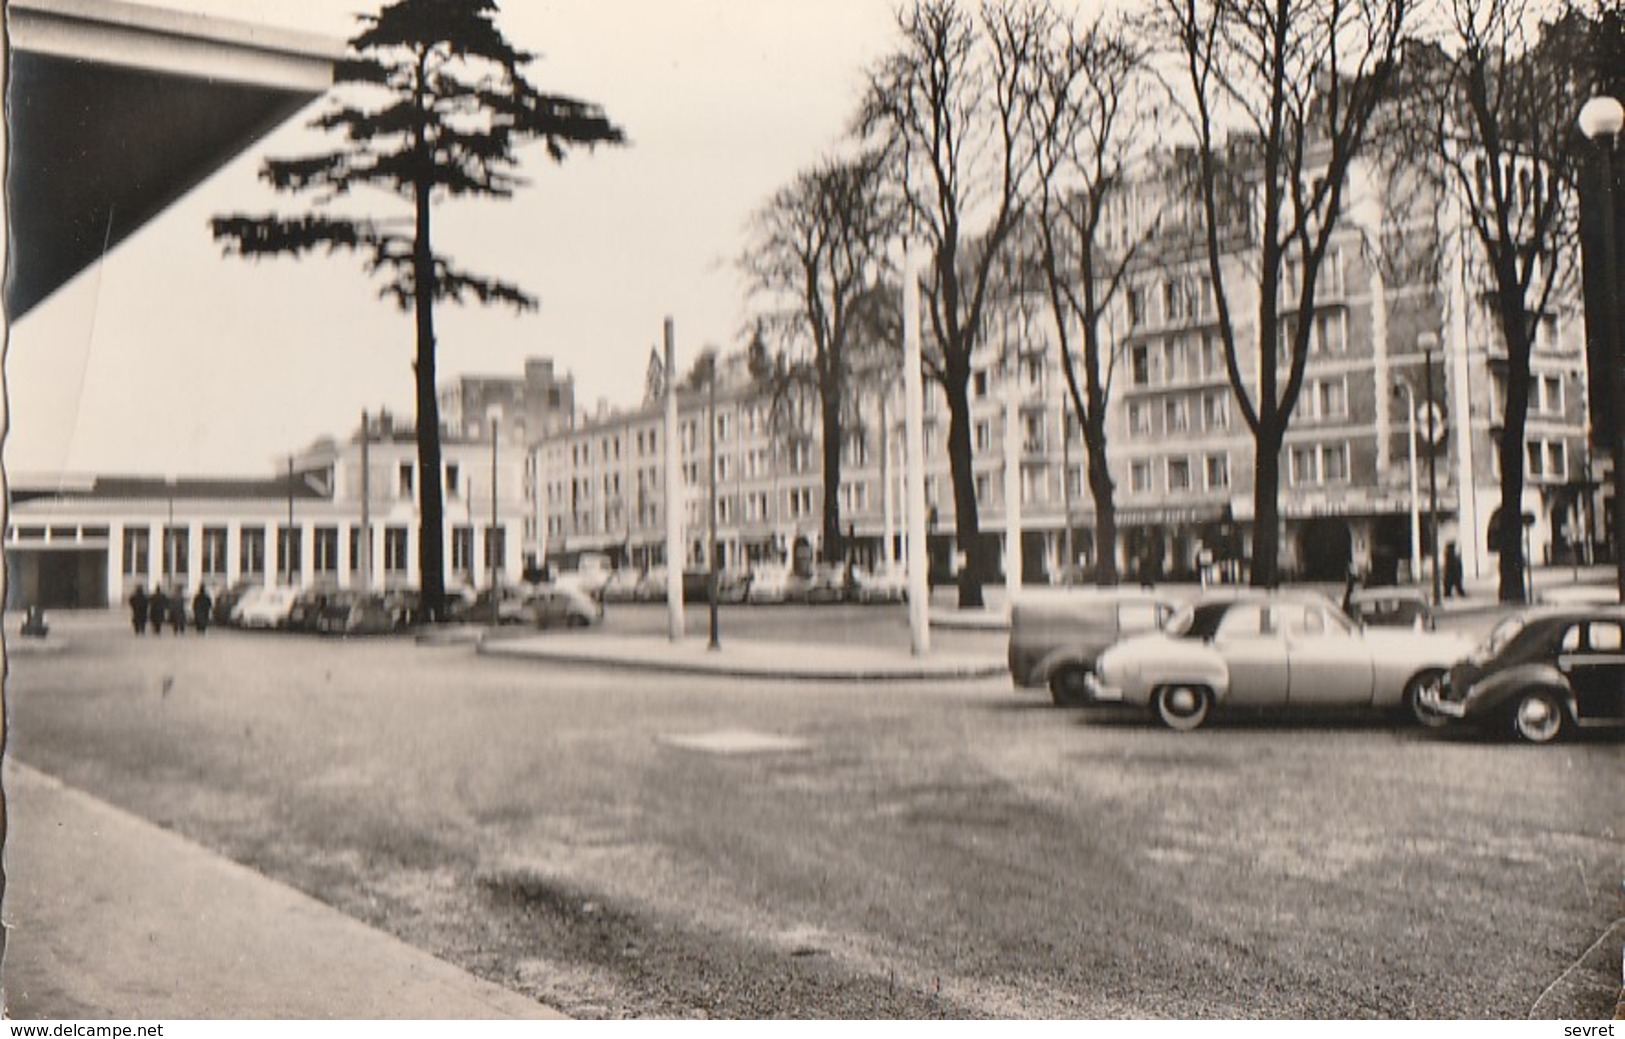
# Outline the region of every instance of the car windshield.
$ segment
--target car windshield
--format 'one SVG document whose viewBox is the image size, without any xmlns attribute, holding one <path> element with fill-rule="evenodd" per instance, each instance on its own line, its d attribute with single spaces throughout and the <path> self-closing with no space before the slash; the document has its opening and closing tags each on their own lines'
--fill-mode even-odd
<svg viewBox="0 0 1625 1039">
<path fill-rule="evenodd" d="M 1486 638 L 1469 656 L 1469 660 L 1479 663 L 1489 660 L 1498 653 L 1520 633 L 1526 624 L 1524 618 L 1515 616 L 1504 620 L 1494 627 Z"/>
<path fill-rule="evenodd" d="M 1164 633 L 1174 638 L 1204 639 L 1212 637 L 1230 604 L 1226 603 L 1189 604 L 1175 612 L 1163 626 Z"/>
</svg>

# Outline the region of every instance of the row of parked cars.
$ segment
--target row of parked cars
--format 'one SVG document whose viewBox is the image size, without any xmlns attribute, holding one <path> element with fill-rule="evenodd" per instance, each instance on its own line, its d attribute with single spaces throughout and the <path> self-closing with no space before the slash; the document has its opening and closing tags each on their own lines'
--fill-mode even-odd
<svg viewBox="0 0 1625 1039">
<path fill-rule="evenodd" d="M 1483 640 L 1435 630 L 1403 608 L 1362 609 L 1356 600 L 1347 612 L 1319 592 L 1242 590 L 1205 593 L 1180 606 L 1151 590 L 1127 589 L 1083 592 L 1019 602 L 1012 609 L 1008 662 L 1016 687 L 1048 688 L 1056 705 L 1128 704 L 1146 708 L 1163 724 L 1180 732 L 1200 728 L 1217 710 L 1233 708 L 1338 707 L 1390 710 L 1428 728 L 1463 722 L 1493 727 L 1530 743 L 1548 743 L 1579 727 L 1625 726 L 1625 607 L 1578 604 L 1529 608 L 1505 619 Z"/>
<path fill-rule="evenodd" d="M 725 603 L 895 603 L 905 600 L 905 582 L 901 571 L 872 571 L 860 566 L 847 567 L 839 564 L 819 564 L 806 576 L 798 575 L 788 566 L 758 567 L 748 571 L 723 569 L 718 576 L 718 601 Z M 665 567 L 652 567 L 647 570 L 623 568 L 607 573 L 602 586 L 602 597 L 609 602 L 661 602 L 666 600 L 669 576 Z M 692 602 L 708 601 L 709 573 L 705 571 L 685 571 L 681 577 L 684 601 Z"/>
<path fill-rule="evenodd" d="M 215 605 L 215 621 L 242 628 L 347 635 L 385 634 L 406 630 L 420 623 L 423 614 L 420 592 L 405 589 L 382 592 L 252 586 L 223 592 Z M 536 627 L 584 627 L 603 619 L 603 602 L 572 585 L 524 584 L 483 591 L 449 590 L 445 613 L 447 620 L 474 623 L 525 624 Z"/>
</svg>

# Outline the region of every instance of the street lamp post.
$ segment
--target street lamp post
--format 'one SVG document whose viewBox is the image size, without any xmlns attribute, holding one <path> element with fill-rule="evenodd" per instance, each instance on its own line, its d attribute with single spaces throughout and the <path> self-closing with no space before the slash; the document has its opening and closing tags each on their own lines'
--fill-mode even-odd
<svg viewBox="0 0 1625 1039">
<path fill-rule="evenodd" d="M 709 628 L 708 651 L 720 650 L 719 629 L 719 572 L 717 554 L 717 530 L 718 510 L 717 487 L 716 386 L 718 364 L 713 354 L 710 376 L 707 381 L 708 469 L 708 546 L 707 551 Z"/>
<path fill-rule="evenodd" d="M 1625 602 L 1625 339 L 1620 322 L 1625 319 L 1625 303 L 1621 302 L 1620 272 L 1617 268 L 1619 243 L 1616 239 L 1613 156 L 1625 123 L 1625 107 L 1615 98 L 1600 95 L 1584 104 L 1579 116 L 1580 130 L 1590 140 L 1598 144 L 1603 172 L 1600 209 L 1602 227 L 1603 319 L 1598 323 L 1610 339 L 1604 352 L 1612 409 L 1612 464 L 1614 488 L 1614 515 L 1613 548 L 1616 566 L 1618 591 L 1621 602 Z"/>
<path fill-rule="evenodd" d="M 1432 333 L 1422 333 L 1418 338 L 1418 345 L 1424 356 L 1424 391 L 1427 404 L 1430 558 L 1432 573 L 1431 588 L 1434 607 L 1442 605 L 1442 588 L 1440 567 L 1438 502 L 1436 474 L 1437 423 L 1438 411 L 1433 402 L 1433 358 L 1438 346 L 1438 337 Z"/>
</svg>

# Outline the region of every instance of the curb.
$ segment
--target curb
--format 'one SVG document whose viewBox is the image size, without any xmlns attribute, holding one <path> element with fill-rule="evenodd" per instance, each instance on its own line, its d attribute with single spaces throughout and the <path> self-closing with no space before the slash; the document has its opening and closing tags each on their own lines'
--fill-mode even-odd
<svg viewBox="0 0 1625 1039">
<path fill-rule="evenodd" d="M 534 660 L 540 662 L 650 673 L 684 674 L 785 681 L 864 682 L 891 681 L 972 680 L 999 676 L 1007 673 L 1007 665 L 1001 661 L 919 666 L 822 668 L 792 665 L 752 664 L 742 662 L 665 660 L 634 656 L 587 653 L 577 651 L 545 649 L 481 642 L 475 651 L 481 655 Z"/>
</svg>

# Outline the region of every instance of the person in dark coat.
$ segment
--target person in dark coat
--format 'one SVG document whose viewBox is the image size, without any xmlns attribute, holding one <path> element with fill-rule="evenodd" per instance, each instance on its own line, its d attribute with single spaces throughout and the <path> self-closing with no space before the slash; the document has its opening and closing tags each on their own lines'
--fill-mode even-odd
<svg viewBox="0 0 1625 1039">
<path fill-rule="evenodd" d="M 1455 543 L 1447 543 L 1443 572 L 1444 581 L 1443 594 L 1446 597 L 1456 596 L 1462 598 L 1467 596 L 1463 583 L 1464 575 L 1463 562 Z"/>
<path fill-rule="evenodd" d="M 167 602 L 166 612 L 171 622 L 173 632 L 178 635 L 184 633 L 187 625 L 186 606 L 186 600 L 183 588 L 177 588 L 169 598 Z"/>
<path fill-rule="evenodd" d="M 143 634 L 147 624 L 148 616 L 148 598 L 144 586 L 138 583 L 129 600 L 132 612 L 132 622 L 134 633 L 138 636 Z"/>
<path fill-rule="evenodd" d="M 212 616 L 213 602 L 206 585 L 200 587 L 192 602 L 193 620 L 198 635 L 205 635 Z"/>
<path fill-rule="evenodd" d="M 161 634 L 168 602 L 161 585 L 155 585 L 148 604 L 148 622 L 154 635 Z"/>
</svg>

